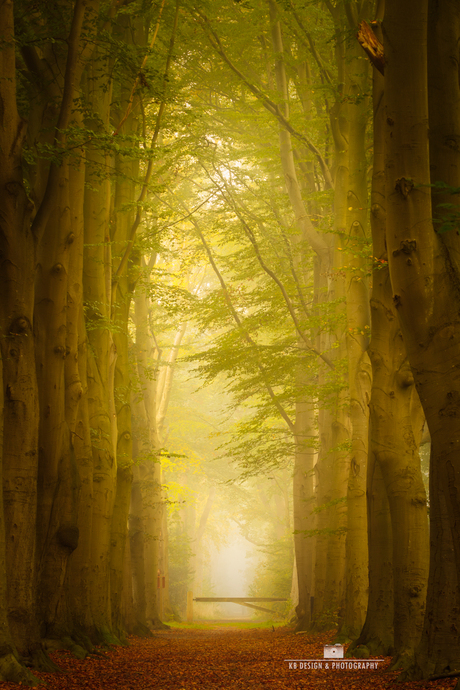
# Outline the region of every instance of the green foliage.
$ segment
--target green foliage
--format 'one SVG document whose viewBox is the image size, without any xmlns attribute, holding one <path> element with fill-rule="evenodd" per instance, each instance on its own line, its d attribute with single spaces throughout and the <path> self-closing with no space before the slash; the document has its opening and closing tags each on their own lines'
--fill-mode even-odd
<svg viewBox="0 0 460 690">
<path fill-rule="evenodd" d="M 325 528 L 309 530 L 295 530 L 293 534 L 302 534 L 306 538 L 310 537 L 323 536 L 329 537 L 330 536 L 342 536 L 346 534 L 347 528 L 343 527 L 335 529 L 331 528 Z"/>
<path fill-rule="evenodd" d="M 339 620 L 339 611 L 331 609 L 324 609 L 320 614 L 316 616 L 314 623 L 314 628 L 318 630 L 329 630 L 337 628 Z"/>
<path fill-rule="evenodd" d="M 428 186 L 432 187 L 433 204 L 436 214 L 433 219 L 438 234 L 443 234 L 452 231 L 460 232 L 460 206 L 459 202 L 455 203 L 450 201 L 440 203 L 436 203 L 436 196 L 451 197 L 460 195 L 460 187 L 453 187 L 442 181 L 438 181 Z"/>
<path fill-rule="evenodd" d="M 346 497 L 337 498 L 327 502 L 327 503 L 321 505 L 316 507 L 312 512 L 312 513 L 316 514 L 323 511 L 328 509 L 334 507 L 347 503 L 347 497 L 345 496 Z"/>
</svg>

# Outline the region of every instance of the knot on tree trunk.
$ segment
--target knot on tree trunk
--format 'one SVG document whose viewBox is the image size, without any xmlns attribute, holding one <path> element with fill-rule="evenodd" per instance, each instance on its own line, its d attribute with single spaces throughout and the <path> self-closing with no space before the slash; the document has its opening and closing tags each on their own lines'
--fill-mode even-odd
<svg viewBox="0 0 460 690">
<path fill-rule="evenodd" d="M 400 248 L 393 251 L 393 256 L 397 256 L 402 253 L 409 255 L 416 250 L 416 240 L 411 240 L 407 239 L 400 242 Z"/>
<path fill-rule="evenodd" d="M 455 390 L 447 393 L 447 403 L 445 407 L 439 410 L 439 417 L 455 417 L 459 416 L 460 412 L 460 392 Z"/>
<path fill-rule="evenodd" d="M 23 335 L 27 331 L 31 331 L 31 325 L 29 319 L 25 316 L 19 316 L 12 321 L 10 327 L 9 331 L 10 335 Z"/>
<path fill-rule="evenodd" d="M 73 551 L 77 548 L 79 540 L 79 530 L 77 526 L 71 525 L 62 525 L 57 532 L 57 539 L 60 545 Z"/>
<path fill-rule="evenodd" d="M 363 20 L 360 22 L 357 37 L 358 41 L 370 59 L 372 63 L 381 74 L 384 75 L 385 61 L 384 46 L 379 40 L 367 22 Z M 375 21 L 373 24 L 376 25 Z"/>
<path fill-rule="evenodd" d="M 404 178 L 401 178 L 396 181 L 395 190 L 399 192 L 404 198 L 408 197 L 414 186 L 414 184 L 412 180 Z"/>
</svg>

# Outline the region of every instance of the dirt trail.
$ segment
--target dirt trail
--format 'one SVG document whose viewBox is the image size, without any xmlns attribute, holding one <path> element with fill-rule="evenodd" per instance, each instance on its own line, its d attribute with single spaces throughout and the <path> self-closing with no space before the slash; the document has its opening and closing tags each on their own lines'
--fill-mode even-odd
<svg viewBox="0 0 460 690">
<path fill-rule="evenodd" d="M 397 685 L 393 682 L 397 674 L 385 672 L 390 658 L 376 670 L 339 670 L 313 669 L 290 668 L 286 659 L 323 659 L 323 645 L 332 641 L 331 634 L 311 635 L 296 635 L 286 628 L 268 629 L 242 629 L 216 625 L 201 629 L 174 628 L 156 633 L 152 639 L 130 638 L 130 647 L 116 647 L 101 656 L 88 658 L 83 661 L 77 660 L 65 652 L 57 652 L 51 656 L 65 672 L 60 674 L 38 674 L 47 684 L 48 690 L 73 690 L 77 688 L 87 688 L 93 690 L 189 690 L 200 689 L 257 690 L 262 688 L 342 690 L 368 688 L 379 690 L 390 688 L 394 690 L 418 690 L 423 687 L 449 690 L 455 686 L 455 680 L 443 680 L 432 683 L 408 683 Z M 18 689 L 17 685 L 0 682 L 0 688 Z"/>
</svg>

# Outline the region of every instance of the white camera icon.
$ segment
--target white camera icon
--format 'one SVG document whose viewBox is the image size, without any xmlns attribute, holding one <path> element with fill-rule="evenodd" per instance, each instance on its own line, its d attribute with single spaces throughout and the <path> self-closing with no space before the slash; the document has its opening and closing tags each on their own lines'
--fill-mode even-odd
<svg viewBox="0 0 460 690">
<path fill-rule="evenodd" d="M 344 658 L 344 649 L 343 645 L 339 644 L 333 645 L 324 645 L 324 659 Z"/>
</svg>

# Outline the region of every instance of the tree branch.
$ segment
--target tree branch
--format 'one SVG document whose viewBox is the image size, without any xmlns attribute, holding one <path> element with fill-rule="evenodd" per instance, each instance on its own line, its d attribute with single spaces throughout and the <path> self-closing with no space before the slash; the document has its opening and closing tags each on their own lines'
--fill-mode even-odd
<svg viewBox="0 0 460 690">
<path fill-rule="evenodd" d="M 295 269 L 289 240 L 284 229 L 285 225 L 282 220 L 278 211 L 273 204 L 273 198 L 270 203 L 262 200 L 273 215 L 278 225 L 286 247 L 286 253 L 291 273 L 295 283 L 298 297 L 303 309 L 305 316 L 308 317 L 310 312 L 305 301 L 299 279 Z M 248 217 L 257 223 L 262 233 L 267 235 L 271 245 L 279 259 L 277 248 L 264 230 L 264 226 L 261 220 L 247 208 L 246 204 L 238 197 L 236 200 Z M 254 196 L 260 201 L 260 197 L 248 186 L 243 178 L 233 171 L 232 172 L 240 184 L 246 188 L 247 192 Z"/>
<path fill-rule="evenodd" d="M 249 536 L 249 529 L 232 515 L 231 518 L 240 528 L 243 535 L 246 540 L 255 545 L 266 550 L 269 550 L 269 545 L 257 541 Z"/>
<path fill-rule="evenodd" d="M 173 345 L 169 354 L 167 364 L 163 367 L 163 372 L 158 383 L 158 397 L 160 401 L 158 407 L 156 418 L 157 428 L 161 430 L 163 425 L 169 403 L 173 380 L 174 368 L 182 340 L 187 328 L 188 323 L 186 320 L 179 328 L 176 333 Z"/>
<path fill-rule="evenodd" d="M 198 11 L 203 28 L 208 27 L 207 37 L 212 46 L 227 64 L 234 73 L 241 79 L 266 109 L 270 113 L 275 116 L 284 129 L 299 141 L 303 143 L 316 157 L 321 168 L 325 181 L 326 187 L 333 189 L 333 180 L 327 165 L 319 149 L 304 135 L 296 130 L 286 118 L 277 104 L 275 103 L 254 84 L 248 80 L 245 76 L 234 64 L 227 55 L 215 31 L 213 30 L 207 17 Z M 210 31 L 212 38 L 209 34 Z"/>
<path fill-rule="evenodd" d="M 54 136 L 54 146 L 61 151 L 65 143 L 67 136 L 65 131 L 68 125 L 72 109 L 75 90 L 75 84 L 79 59 L 81 51 L 80 40 L 83 23 L 88 4 L 87 0 L 76 0 L 68 41 L 68 49 L 65 72 L 63 92 L 59 114 Z M 54 197 L 58 187 L 61 167 L 55 162 L 51 162 L 46 186 L 42 201 L 32 224 L 32 230 L 37 238 L 41 235 L 49 218 L 54 201 Z"/>
<path fill-rule="evenodd" d="M 291 1 L 291 11 L 299 26 L 305 35 L 307 39 L 311 52 L 316 62 L 321 74 L 325 80 L 328 84 L 332 84 L 333 82 L 331 75 L 329 71 L 324 65 L 321 57 L 317 51 L 310 33 L 306 29 L 303 24 L 298 14 L 295 9 L 293 2 Z"/>
<path fill-rule="evenodd" d="M 244 339 L 257 353 L 258 347 L 244 327 L 240 318 L 234 307 L 229 294 L 225 281 L 216 264 L 211 250 L 196 220 L 192 216 L 191 220 L 204 247 L 212 267 L 220 283 L 226 303 Z M 261 363 L 257 360 L 257 367 L 261 374 L 264 385 L 273 403 L 290 430 L 294 433 L 294 424 L 284 409 L 270 384 L 265 370 Z"/>
<path fill-rule="evenodd" d="M 258 243 L 253 232 L 241 214 L 235 202 L 232 194 L 228 189 L 228 184 L 219 173 L 218 173 L 227 192 L 228 196 L 227 202 L 234 212 L 240 221 L 245 233 L 252 245 L 257 259 L 261 267 L 264 271 L 275 283 L 281 291 L 290 315 L 296 329 L 299 335 L 305 344 L 306 348 L 322 359 L 331 369 L 335 369 L 333 362 L 325 355 L 318 351 L 307 337 L 301 328 L 291 301 L 282 282 L 274 272 L 267 265 L 262 257 Z"/>
</svg>

